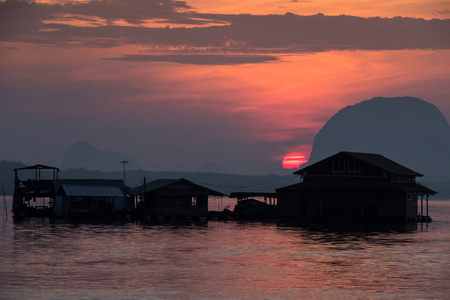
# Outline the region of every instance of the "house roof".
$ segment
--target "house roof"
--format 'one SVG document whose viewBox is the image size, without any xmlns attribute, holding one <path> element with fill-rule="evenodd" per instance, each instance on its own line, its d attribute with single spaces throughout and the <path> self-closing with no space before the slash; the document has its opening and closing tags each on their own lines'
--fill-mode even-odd
<svg viewBox="0 0 450 300">
<path fill-rule="evenodd" d="M 37 165 L 26 166 L 28 167 L 15 168 L 14 171 L 21 170 L 39 169 L 56 170 L 60 171 L 59 170 L 59 168 L 48 166 L 40 164 L 35 164 Z"/>
<path fill-rule="evenodd" d="M 79 185 L 61 184 L 61 188 L 64 192 L 66 196 L 79 197 L 83 196 L 98 197 L 123 197 L 125 196 L 123 192 L 119 187 L 115 186 L 101 186 L 83 185 Z"/>
<path fill-rule="evenodd" d="M 221 196 L 225 196 L 225 194 L 219 192 L 205 187 L 194 183 L 184 178 L 178 179 L 158 179 L 150 182 L 146 182 L 144 189 L 144 183 L 130 190 L 132 195 L 137 195 L 154 191 L 162 189 L 169 188 L 173 184 L 179 182 L 187 184 L 191 186 L 196 189 L 208 192 L 209 195 Z"/>
<path fill-rule="evenodd" d="M 366 182 L 362 183 L 344 182 L 302 182 L 296 184 L 276 189 L 277 192 L 292 191 L 317 192 L 334 192 L 339 191 L 345 192 L 349 191 L 360 192 L 390 192 L 395 191 L 435 195 L 437 192 L 419 184 L 415 183 L 403 183 L 381 182 Z"/>
<path fill-rule="evenodd" d="M 178 179 L 158 179 L 150 182 L 146 182 L 145 184 L 145 188 L 144 189 L 144 184 L 139 185 L 131 189 L 131 194 L 134 195 L 138 195 L 143 193 L 159 189 L 169 185 L 178 181 Z"/>
<path fill-rule="evenodd" d="M 55 192 L 58 192 L 63 185 L 69 186 L 86 187 L 86 188 L 91 187 L 113 187 L 117 188 L 121 191 L 122 195 L 125 193 L 125 187 L 122 180 L 99 179 L 57 179 L 53 181 L 53 188 Z"/>
<path fill-rule="evenodd" d="M 423 176 L 423 175 L 408 168 L 379 154 L 365 153 L 351 152 L 343 151 L 324 159 L 311 165 L 294 172 L 294 174 L 300 174 L 325 160 L 331 159 L 335 156 L 346 155 L 352 158 L 357 159 L 364 162 L 379 168 L 388 172 L 395 175 L 418 176 Z"/>
</svg>

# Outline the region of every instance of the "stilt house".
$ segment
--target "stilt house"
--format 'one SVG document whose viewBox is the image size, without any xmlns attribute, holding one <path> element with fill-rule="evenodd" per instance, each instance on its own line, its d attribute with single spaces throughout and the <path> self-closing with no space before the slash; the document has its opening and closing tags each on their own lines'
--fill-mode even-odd
<svg viewBox="0 0 450 300">
<path fill-rule="evenodd" d="M 300 176 L 300 183 L 276 189 L 278 196 L 278 213 L 280 218 L 300 220 L 337 220 L 415 220 L 419 217 L 428 217 L 428 197 L 436 192 L 416 182 L 416 177 L 424 176 L 379 154 L 347 152 L 340 152 L 334 155 L 293 173 Z M 426 206 L 424 212 L 424 197 L 426 197 Z M 420 207 L 417 205 L 420 198 Z"/>
<path fill-rule="evenodd" d="M 122 180 L 84 179 L 62 179 L 53 181 L 55 197 L 54 206 L 55 215 L 58 217 L 85 217 L 89 218 L 108 217 L 114 217 L 123 216 L 134 209 L 134 202 L 126 197 L 126 190 Z"/>
<path fill-rule="evenodd" d="M 39 164 L 26 167 L 14 169 L 15 173 L 15 188 L 13 198 L 13 211 L 14 217 L 33 217 L 37 216 L 54 217 L 85 217 L 90 218 L 123 216 L 134 212 L 134 203 L 133 199 L 127 196 L 126 189 L 122 180 L 82 179 L 58 179 L 59 168 Z M 28 178 L 27 181 L 20 178 Z"/>
<path fill-rule="evenodd" d="M 145 182 L 132 190 L 131 193 L 137 197 L 137 215 L 147 218 L 164 218 L 173 217 L 177 218 L 190 217 L 194 218 L 207 217 L 208 213 L 208 200 L 209 196 L 224 196 L 224 194 L 199 185 L 182 178 L 180 179 L 160 179 L 149 182 Z"/>
</svg>

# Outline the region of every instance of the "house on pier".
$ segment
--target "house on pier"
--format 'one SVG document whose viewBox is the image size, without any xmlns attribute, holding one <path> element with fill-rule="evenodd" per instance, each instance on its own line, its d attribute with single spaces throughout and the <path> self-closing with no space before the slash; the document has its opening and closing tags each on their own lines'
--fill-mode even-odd
<svg viewBox="0 0 450 300">
<path fill-rule="evenodd" d="M 300 183 L 276 189 L 278 196 L 278 214 L 280 218 L 302 221 L 307 220 L 422 220 L 427 221 L 431 220 L 428 215 L 428 197 L 436 192 L 416 182 L 416 177 L 424 176 L 379 154 L 347 152 L 340 152 L 293 173 L 300 176 Z M 424 196 L 426 203 L 424 212 Z M 417 205 L 420 198 L 420 207 Z"/>
<path fill-rule="evenodd" d="M 132 198 L 127 196 L 126 189 L 122 180 L 88 179 L 60 179 L 53 181 L 53 189 L 55 197 L 54 204 L 54 208 L 55 216 L 60 217 L 75 217 L 94 218 L 117 217 L 124 216 L 133 212 L 134 208 L 134 202 Z"/>
<path fill-rule="evenodd" d="M 203 218 L 208 216 L 208 201 L 209 197 L 214 196 L 220 197 L 225 196 L 224 194 L 194 183 L 186 179 L 182 178 L 180 179 L 159 179 L 149 182 L 144 179 L 144 183 L 132 189 L 131 194 L 135 196 L 137 204 L 136 213 L 139 217 L 147 219 L 164 218 Z"/>
</svg>

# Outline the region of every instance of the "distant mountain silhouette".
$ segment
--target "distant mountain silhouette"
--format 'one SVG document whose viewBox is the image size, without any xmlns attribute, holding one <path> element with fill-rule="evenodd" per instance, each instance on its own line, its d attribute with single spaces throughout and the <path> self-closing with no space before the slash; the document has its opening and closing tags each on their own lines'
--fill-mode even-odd
<svg viewBox="0 0 450 300">
<path fill-rule="evenodd" d="M 68 149 L 63 158 L 60 168 L 64 170 L 74 168 L 84 168 L 88 170 L 115 171 L 123 170 L 123 165 L 119 163 L 124 160 L 129 162 L 126 166 L 126 170 L 142 169 L 137 162 L 125 155 L 108 151 L 101 150 L 86 142 L 81 141 L 74 144 Z"/>
<path fill-rule="evenodd" d="M 225 174 L 226 173 L 230 173 L 230 171 L 212 162 L 205 162 L 198 171 L 200 172 L 213 173 L 221 173 Z"/>
<path fill-rule="evenodd" d="M 331 118 L 316 135 L 308 165 L 316 162 L 340 151 L 347 151 L 379 153 L 412 169 L 425 175 L 427 180 L 450 180 L 450 126 L 445 118 L 436 106 L 417 98 L 409 97 L 384 98 L 377 97 L 342 109 Z"/>
<path fill-rule="evenodd" d="M 213 172 L 185 172 L 181 171 L 177 172 L 169 171 L 151 171 L 139 169 L 131 169 L 127 167 L 127 185 L 134 187 L 142 183 L 145 176 L 148 182 L 157 179 L 175 179 L 184 178 L 199 184 L 221 192 L 228 195 L 232 192 L 249 191 L 255 191 L 255 189 L 266 192 L 275 192 L 274 189 L 291 183 L 298 180 L 297 177 L 291 174 L 287 175 L 278 175 L 274 174 L 264 175 L 245 175 L 229 174 Z M 59 173 L 59 179 L 123 179 L 123 169 L 115 171 L 101 171 L 97 170 L 93 171 L 85 168 L 72 168 L 66 170 L 62 169 Z M 3 184 L 5 187 L 5 194 L 12 195 L 14 191 L 14 168 L 19 168 L 27 165 L 19 162 L 4 161 L 0 160 L 0 194 Z M 34 172 L 29 177 L 19 176 L 22 179 L 34 178 Z M 118 163 L 120 168 L 122 166 Z"/>
</svg>

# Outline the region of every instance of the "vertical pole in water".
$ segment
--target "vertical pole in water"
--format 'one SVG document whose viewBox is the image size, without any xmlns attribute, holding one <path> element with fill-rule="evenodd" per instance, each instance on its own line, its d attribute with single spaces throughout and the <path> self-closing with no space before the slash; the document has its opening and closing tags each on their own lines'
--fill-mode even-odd
<svg viewBox="0 0 450 300">
<path fill-rule="evenodd" d="M 144 222 L 146 221 L 147 215 L 147 203 L 145 198 L 146 184 L 146 177 L 144 177 L 143 184 L 143 190 L 142 195 L 144 203 Z"/>
<path fill-rule="evenodd" d="M 4 185 L 3 186 L 3 195 L 4 201 L 5 217 L 6 217 L 5 221 L 8 220 L 8 215 L 7 210 L 6 199 Z"/>
<path fill-rule="evenodd" d="M 428 211 L 428 199 L 429 195 L 427 193 L 426 198 L 426 216 L 428 217 L 429 216 Z"/>
<path fill-rule="evenodd" d="M 423 195 L 421 195 L 421 218 L 423 215 Z"/>
</svg>

